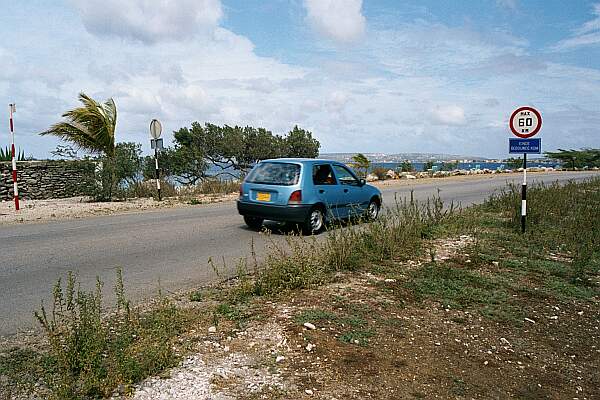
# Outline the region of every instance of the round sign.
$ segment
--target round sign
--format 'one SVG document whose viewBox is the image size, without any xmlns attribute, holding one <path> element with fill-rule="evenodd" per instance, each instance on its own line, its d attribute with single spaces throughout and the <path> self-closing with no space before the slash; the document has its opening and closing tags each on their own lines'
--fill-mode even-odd
<svg viewBox="0 0 600 400">
<path fill-rule="evenodd" d="M 520 138 L 528 138 L 534 136 L 540 131 L 542 124 L 542 118 L 540 113 L 532 107 L 525 106 L 517 109 L 513 112 L 509 120 L 509 126 L 513 134 Z"/>
<path fill-rule="evenodd" d="M 150 124 L 150 134 L 153 139 L 158 139 L 160 136 L 162 131 L 162 127 L 160 122 L 156 119 L 153 119 Z"/>
</svg>

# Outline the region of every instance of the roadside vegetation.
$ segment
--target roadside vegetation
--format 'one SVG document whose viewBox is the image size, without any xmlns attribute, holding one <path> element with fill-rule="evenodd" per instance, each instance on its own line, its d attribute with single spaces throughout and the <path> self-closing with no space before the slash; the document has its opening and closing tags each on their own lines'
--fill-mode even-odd
<svg viewBox="0 0 600 400">
<path fill-rule="evenodd" d="M 564 167 L 574 169 L 578 168 L 581 169 L 585 169 L 597 167 L 600 167 L 600 149 L 584 148 L 580 150 L 569 150 L 559 149 L 555 152 L 546 152 L 545 154 L 547 157 L 559 160 Z"/>
<path fill-rule="evenodd" d="M 12 348 L 0 354 L 1 391 L 46 390 L 46 395 L 64 399 L 99 397 L 130 391 L 136 382 L 176 365 L 198 343 L 206 343 L 209 326 L 222 341 L 250 327 L 279 323 L 290 341 L 284 369 L 278 369 L 271 351 L 261 361 L 295 385 L 254 393 L 238 392 L 241 398 L 298 398 L 312 390 L 348 398 L 512 397 L 529 398 L 593 398 L 600 395 L 597 371 L 600 367 L 600 217 L 600 178 L 583 182 L 530 187 L 528 191 L 528 227 L 526 235 L 520 234 L 520 188 L 510 186 L 490 197 L 484 204 L 460 210 L 435 198 L 423 203 L 400 198 L 379 221 L 335 227 L 319 238 L 290 236 L 283 243 L 273 240 L 265 260 L 258 262 L 254 256 L 238 261 L 236 279 L 218 286 L 194 290 L 186 300 L 163 298 L 141 308 L 128 303 L 120 276 L 115 287 L 116 312 L 102 316 L 100 291 L 79 291 L 73 276 L 68 276 L 65 287 L 57 283 L 52 308 L 37 312 L 48 342 L 44 349 Z M 227 270 L 212 266 L 223 279 Z M 284 311 L 289 318 L 276 317 Z"/>
<path fill-rule="evenodd" d="M 178 195 L 177 189 L 182 188 L 186 196 L 195 193 L 228 194 L 238 191 L 229 183 L 239 181 L 257 161 L 269 158 L 290 157 L 316 158 L 319 154 L 320 142 L 310 132 L 295 125 L 286 135 L 279 135 L 263 128 L 232 126 L 193 122 L 190 128 L 184 127 L 174 132 L 173 145 L 159 151 L 159 168 L 163 193 L 165 197 Z M 150 183 L 155 179 L 155 156 L 142 156 L 142 144 L 131 142 L 117 142 L 117 107 L 112 98 L 100 103 L 84 93 L 80 93 L 79 100 L 82 105 L 64 113 L 62 120 L 40 134 L 55 136 L 65 141 L 67 145 L 60 144 L 52 154 L 56 157 L 68 160 L 84 160 L 94 163 L 95 167 L 85 185 L 89 187 L 89 194 L 98 201 L 122 200 L 133 197 L 158 197 L 156 189 L 152 190 Z M 0 161 L 7 156 L 0 148 Z"/>
</svg>

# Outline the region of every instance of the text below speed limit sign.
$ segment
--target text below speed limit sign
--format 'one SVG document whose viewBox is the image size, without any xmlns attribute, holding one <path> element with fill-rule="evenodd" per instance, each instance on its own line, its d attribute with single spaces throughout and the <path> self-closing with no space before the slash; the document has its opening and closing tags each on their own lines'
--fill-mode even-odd
<svg viewBox="0 0 600 400">
<path fill-rule="evenodd" d="M 525 106 L 517 109 L 513 112 L 508 123 L 513 134 L 520 138 L 529 138 L 535 135 L 540 131 L 542 124 L 542 118 L 540 112 L 532 107 Z"/>
</svg>

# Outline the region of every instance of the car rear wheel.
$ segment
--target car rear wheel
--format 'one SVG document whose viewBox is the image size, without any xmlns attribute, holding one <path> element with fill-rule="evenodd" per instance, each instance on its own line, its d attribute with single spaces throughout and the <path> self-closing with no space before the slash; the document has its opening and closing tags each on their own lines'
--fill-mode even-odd
<svg viewBox="0 0 600 400">
<path fill-rule="evenodd" d="M 324 227 L 325 223 L 325 219 L 324 214 L 322 209 L 318 207 L 314 207 L 316 208 L 311 209 L 303 228 L 304 233 L 309 235 L 319 233 Z"/>
<path fill-rule="evenodd" d="M 375 220 L 378 218 L 380 210 L 380 206 L 379 202 L 375 199 L 372 199 L 370 202 L 366 211 L 366 217 L 370 220 Z"/>
<path fill-rule="evenodd" d="M 250 229 L 255 230 L 260 230 L 262 226 L 263 222 L 263 219 L 254 217 L 246 216 L 244 216 L 244 220 L 246 224 Z"/>
</svg>

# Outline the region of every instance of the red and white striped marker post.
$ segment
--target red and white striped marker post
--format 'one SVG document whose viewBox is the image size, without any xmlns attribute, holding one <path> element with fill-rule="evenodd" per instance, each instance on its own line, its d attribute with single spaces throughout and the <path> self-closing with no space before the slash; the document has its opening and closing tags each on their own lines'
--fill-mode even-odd
<svg viewBox="0 0 600 400">
<path fill-rule="evenodd" d="M 14 130 L 13 115 L 16 111 L 15 103 L 11 103 L 9 106 L 10 120 L 11 142 L 12 167 L 12 172 L 14 193 L 14 197 L 15 207 L 16 211 L 19 211 L 20 207 L 19 206 L 19 200 L 17 179 L 17 175 L 16 154 L 14 140 Z"/>
</svg>

